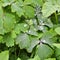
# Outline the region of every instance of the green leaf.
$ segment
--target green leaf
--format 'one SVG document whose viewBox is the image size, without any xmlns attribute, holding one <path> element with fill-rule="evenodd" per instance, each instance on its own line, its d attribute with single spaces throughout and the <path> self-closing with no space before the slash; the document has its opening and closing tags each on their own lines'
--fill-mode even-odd
<svg viewBox="0 0 60 60">
<path fill-rule="evenodd" d="M 3 41 L 3 36 L 0 36 L 0 43 L 4 42 Z"/>
<path fill-rule="evenodd" d="M 21 60 L 19 57 L 17 60 Z"/>
<path fill-rule="evenodd" d="M 12 0 L 2 0 L 3 4 L 3 7 L 5 7 L 12 4 L 15 0 L 10 1 Z"/>
<path fill-rule="evenodd" d="M 20 34 L 21 30 L 19 29 L 21 28 L 20 24 L 16 24 L 14 28 L 14 32 L 17 34 Z"/>
<path fill-rule="evenodd" d="M 3 10 L 1 5 L 0 7 L 0 18 L 2 18 L 3 14 Z"/>
<path fill-rule="evenodd" d="M 22 33 L 18 35 L 16 39 L 16 44 L 19 44 L 19 46 L 21 49 L 26 48 L 30 45 L 30 42 L 29 37 L 26 33 Z"/>
<path fill-rule="evenodd" d="M 40 60 L 39 56 L 38 55 L 33 58 L 27 60 Z"/>
<path fill-rule="evenodd" d="M 60 27 L 56 27 L 58 28 L 55 28 L 56 33 L 60 35 Z"/>
<path fill-rule="evenodd" d="M 50 19 L 46 19 L 44 23 L 45 25 L 51 28 L 53 27 L 53 24 Z"/>
<path fill-rule="evenodd" d="M 11 36 L 12 38 L 16 38 L 17 36 L 14 30 L 12 31 L 11 32 Z"/>
<path fill-rule="evenodd" d="M 56 48 L 55 46 L 55 56 L 58 57 L 60 56 L 60 48 Z"/>
<path fill-rule="evenodd" d="M 59 12 L 60 10 L 60 2 L 59 4 L 60 0 L 50 0 L 46 1 L 43 5 L 42 10 L 42 14 L 43 12 L 44 17 L 49 17 L 50 16 L 57 11 Z"/>
<path fill-rule="evenodd" d="M 0 53 L 0 60 L 9 60 L 9 52 L 8 51 L 4 51 Z"/>
<path fill-rule="evenodd" d="M 45 32 L 49 29 L 47 27 L 42 25 L 43 26 L 39 25 L 38 26 L 38 30 L 43 31 L 41 32 Z"/>
<path fill-rule="evenodd" d="M 48 31 L 47 30 L 44 34 L 43 32 L 43 38 L 47 38 L 45 39 L 49 38 L 52 38 L 57 35 L 55 31 L 52 29 Z"/>
<path fill-rule="evenodd" d="M 35 7 L 37 5 L 42 6 L 43 2 L 43 0 L 25 0 L 24 3 L 24 4 L 29 5 L 29 4 L 33 5 L 34 3 Z"/>
<path fill-rule="evenodd" d="M 14 46 L 14 39 L 11 37 L 12 36 L 8 34 L 4 36 L 4 42 L 5 42 L 7 47 L 11 47 Z"/>
<path fill-rule="evenodd" d="M 29 27 L 29 25 L 25 23 L 19 23 L 21 24 L 16 24 L 15 28 L 14 29 L 15 33 L 18 34 L 22 31 L 23 32 L 27 32 Z"/>
<path fill-rule="evenodd" d="M 41 59 L 42 60 L 51 56 L 52 56 L 53 52 L 53 50 L 48 46 L 44 44 L 39 44 L 41 45 L 38 45 L 36 49 L 36 53 Z"/>
<path fill-rule="evenodd" d="M 29 53 L 31 53 L 33 49 L 39 42 L 38 38 L 36 37 L 30 36 L 30 44 L 28 48 L 26 48 Z"/>
<path fill-rule="evenodd" d="M 46 18 L 39 14 L 37 16 L 39 23 L 39 25 L 45 25 L 49 27 L 50 28 L 54 27 L 53 26 L 53 24 L 51 20 L 49 19 L 51 18 Z M 39 11 L 40 11 L 40 10 L 39 9 Z"/>
<path fill-rule="evenodd" d="M 2 34 L 4 34 L 3 22 L 2 18 L 1 20 L 0 18 L 0 34 L 4 35 Z"/>
<path fill-rule="evenodd" d="M 38 36 L 38 34 L 36 30 L 37 29 L 33 27 L 35 26 L 30 26 L 30 28 L 28 32 L 27 33 L 34 36 Z"/>
<path fill-rule="evenodd" d="M 16 44 L 19 44 L 19 46 L 22 50 L 24 48 L 30 53 L 31 53 L 33 49 L 39 42 L 39 40 L 35 37 L 30 37 L 26 34 L 22 33 L 19 35 L 18 36 L 16 39 Z"/>
<path fill-rule="evenodd" d="M 60 44 L 58 43 L 53 43 L 54 46 L 58 48 L 60 48 Z"/>
<path fill-rule="evenodd" d="M 44 33 L 38 33 L 38 38 L 42 38 L 43 34 Z"/>
<path fill-rule="evenodd" d="M 23 7 L 25 14 L 25 16 L 29 18 L 33 18 L 34 16 L 34 8 L 30 6 L 25 6 Z M 28 10 L 28 8 L 29 8 L 29 9 Z"/>
<path fill-rule="evenodd" d="M 1 6 L 0 7 L 0 34 L 4 34 L 3 22 L 3 10 Z"/>
<path fill-rule="evenodd" d="M 42 6 L 43 4 L 43 0 L 33 0 L 33 2 L 35 5 Z"/>
<path fill-rule="evenodd" d="M 55 31 L 51 29 L 52 30 L 46 31 L 48 32 L 43 33 L 43 35 L 41 39 L 41 40 L 43 43 L 47 43 L 49 45 L 53 48 L 55 46 L 51 45 L 56 42 L 57 42 L 57 38 L 55 36 L 57 35 Z"/>
<path fill-rule="evenodd" d="M 11 10 L 12 12 L 16 12 L 16 13 L 20 18 L 23 14 L 24 16 L 24 10 L 19 6 L 19 2 L 15 2 L 17 3 L 13 3 L 11 6 Z"/>
<path fill-rule="evenodd" d="M 31 0 L 24 0 L 24 5 L 32 4 L 34 2 Z"/>
<path fill-rule="evenodd" d="M 20 30 L 20 31 L 25 32 L 27 32 L 29 27 L 29 25 L 25 23 L 20 23 L 20 28 L 19 26 Z"/>
<path fill-rule="evenodd" d="M 43 59 L 46 60 L 57 60 L 54 58 L 49 58 L 47 59 Z"/>
<path fill-rule="evenodd" d="M 47 1 L 49 2 L 46 2 L 43 4 L 42 11 L 44 17 L 48 17 L 52 14 L 56 12 L 57 8 L 57 6 L 52 4 L 54 2 Z"/>
<path fill-rule="evenodd" d="M 14 15 L 10 13 L 6 13 L 4 19 L 4 26 L 5 32 L 9 32 L 13 29 L 16 22 L 15 20 L 15 16 Z"/>
</svg>

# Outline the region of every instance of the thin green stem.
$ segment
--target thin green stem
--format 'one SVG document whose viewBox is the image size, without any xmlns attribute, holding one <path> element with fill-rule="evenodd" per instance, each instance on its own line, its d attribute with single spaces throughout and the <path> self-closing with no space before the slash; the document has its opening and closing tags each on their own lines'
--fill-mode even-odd
<svg viewBox="0 0 60 60">
<path fill-rule="evenodd" d="M 56 24 L 58 24 L 58 20 L 57 13 L 55 12 Z"/>
</svg>

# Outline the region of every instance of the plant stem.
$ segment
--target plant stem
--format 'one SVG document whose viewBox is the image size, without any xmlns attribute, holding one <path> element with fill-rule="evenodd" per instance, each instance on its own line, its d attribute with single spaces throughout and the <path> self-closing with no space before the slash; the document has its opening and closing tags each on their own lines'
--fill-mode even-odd
<svg viewBox="0 0 60 60">
<path fill-rule="evenodd" d="M 56 11 L 55 14 L 56 24 L 58 24 L 58 19 Z"/>
</svg>

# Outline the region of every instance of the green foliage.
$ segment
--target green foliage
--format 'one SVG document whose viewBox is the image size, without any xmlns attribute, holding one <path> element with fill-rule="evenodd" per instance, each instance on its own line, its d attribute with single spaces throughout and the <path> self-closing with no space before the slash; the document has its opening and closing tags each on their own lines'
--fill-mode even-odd
<svg viewBox="0 0 60 60">
<path fill-rule="evenodd" d="M 30 6 L 24 6 L 23 9 L 24 9 L 24 13 L 26 17 L 30 18 L 34 17 L 34 8 Z"/>
<path fill-rule="evenodd" d="M 60 0 L 0 0 L 0 60 L 60 60 Z"/>
<path fill-rule="evenodd" d="M 21 60 L 19 57 L 17 60 Z"/>
<path fill-rule="evenodd" d="M 33 58 L 27 60 L 40 60 L 39 56 L 38 55 L 36 56 L 32 59 Z"/>
<path fill-rule="evenodd" d="M 49 59 L 44 59 L 47 60 L 57 60 L 54 58 L 47 58 Z"/>
<path fill-rule="evenodd" d="M 56 12 L 57 10 L 59 13 L 60 9 L 60 7 L 59 4 L 60 6 L 59 0 L 52 0 L 54 1 L 50 0 L 51 1 L 47 0 L 43 5 L 42 10 L 43 15 L 46 17 L 47 17 Z"/>
<path fill-rule="evenodd" d="M 58 27 L 55 29 L 56 33 L 60 35 L 60 27 Z"/>
<path fill-rule="evenodd" d="M 8 60 L 9 58 L 9 52 L 8 51 L 4 51 L 0 53 L 0 59 L 3 60 Z M 4 57 L 5 57 L 5 58 L 4 59 Z"/>
<path fill-rule="evenodd" d="M 49 47 L 46 45 L 42 44 L 38 46 L 37 45 L 36 53 L 41 59 L 42 60 L 49 57 L 53 54 L 53 50 Z"/>
</svg>

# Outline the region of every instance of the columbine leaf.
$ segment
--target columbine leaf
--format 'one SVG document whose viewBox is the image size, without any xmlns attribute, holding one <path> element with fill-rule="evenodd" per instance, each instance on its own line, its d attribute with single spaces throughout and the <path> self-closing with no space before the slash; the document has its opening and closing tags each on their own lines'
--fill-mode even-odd
<svg viewBox="0 0 60 60">
<path fill-rule="evenodd" d="M 36 30 L 37 29 L 33 27 L 35 26 L 30 26 L 30 28 L 28 32 L 27 33 L 31 35 L 38 36 L 38 34 Z"/>
<path fill-rule="evenodd" d="M 4 26 L 5 32 L 9 32 L 13 29 L 16 22 L 15 20 L 15 16 L 10 13 L 6 13 L 4 19 Z"/>
<path fill-rule="evenodd" d="M 33 3 L 36 5 L 42 6 L 43 4 L 43 0 L 33 0 Z"/>
<path fill-rule="evenodd" d="M 17 60 L 21 60 L 19 57 Z"/>
<path fill-rule="evenodd" d="M 26 48 L 29 53 L 31 53 L 33 49 L 39 42 L 39 41 L 37 37 L 32 37 L 31 35 L 30 40 L 30 44 L 28 48 Z"/>
<path fill-rule="evenodd" d="M 47 1 L 43 4 L 42 11 L 43 15 L 46 17 L 52 16 L 50 15 L 54 13 L 57 11 L 59 12 L 60 10 L 60 3 L 59 2 L 60 0 L 55 0 L 51 1 L 53 0 L 49 0 Z M 47 11 L 48 11 L 48 12 L 47 13 Z"/>
<path fill-rule="evenodd" d="M 43 16 L 48 17 L 52 14 L 56 12 L 57 8 L 56 5 L 53 5 L 52 2 L 45 2 L 43 5 L 42 10 Z"/>
<path fill-rule="evenodd" d="M 34 3 L 35 7 L 37 5 L 42 6 L 43 2 L 43 0 L 25 0 L 24 3 L 24 4 L 28 5 L 29 4 L 33 5 Z"/>
<path fill-rule="evenodd" d="M 25 14 L 25 16 L 29 18 L 33 18 L 34 16 L 34 8 L 30 6 L 25 6 L 23 7 Z M 28 10 L 28 8 L 29 8 L 29 9 Z"/>
<path fill-rule="evenodd" d="M 60 44 L 58 43 L 54 43 L 53 46 L 55 46 L 55 56 L 56 56 L 58 60 L 60 59 Z"/>
<path fill-rule="evenodd" d="M 11 36 L 13 39 L 17 37 L 17 36 L 14 30 L 12 31 L 11 32 Z"/>
<path fill-rule="evenodd" d="M 44 34 L 43 32 L 43 38 L 47 38 L 45 39 L 49 38 L 52 38 L 57 35 L 55 31 L 52 29 L 48 31 L 47 30 Z"/>
<path fill-rule="evenodd" d="M 20 30 L 20 31 L 25 32 L 27 32 L 29 27 L 29 25 L 25 23 L 20 23 L 20 28 L 19 26 Z"/>
<path fill-rule="evenodd" d="M 50 19 L 47 19 L 44 23 L 45 25 L 51 28 L 53 27 L 53 24 Z"/>
<path fill-rule="evenodd" d="M 0 43 L 4 42 L 3 41 L 3 36 L 0 36 Z"/>
<path fill-rule="evenodd" d="M 53 30 L 49 30 L 51 31 L 48 31 L 44 33 L 43 34 L 41 40 L 43 43 L 47 43 L 49 45 L 53 48 L 53 45 L 51 45 L 57 41 L 57 38 L 54 36 L 56 36 L 56 32 Z"/>
<path fill-rule="evenodd" d="M 54 58 L 49 58 L 47 59 L 43 59 L 46 60 L 57 60 Z"/>
<path fill-rule="evenodd" d="M 1 20 L 0 18 L 0 34 L 4 34 L 3 22 L 2 18 Z"/>
<path fill-rule="evenodd" d="M 34 2 L 31 0 L 25 0 L 24 3 L 24 4 L 29 5 L 27 4 L 32 4 Z"/>
<path fill-rule="evenodd" d="M 15 2 L 17 3 L 13 3 L 11 6 L 11 10 L 12 12 L 16 12 L 16 13 L 20 18 L 23 14 L 24 16 L 24 10 L 19 6 L 19 2 Z"/>
<path fill-rule="evenodd" d="M 41 44 L 37 46 L 36 53 L 41 59 L 42 60 L 51 56 L 52 56 L 53 52 L 53 51 L 49 46 L 42 44 Z M 47 53 L 47 54 L 46 55 L 46 53 Z"/>
<path fill-rule="evenodd" d="M 23 33 L 22 33 L 18 35 L 16 39 L 16 44 L 19 44 L 19 46 L 21 49 L 26 48 L 30 45 L 30 43 L 29 36 L 27 34 Z"/>
<path fill-rule="evenodd" d="M 12 4 L 15 0 L 10 1 L 12 0 L 2 0 L 3 4 L 3 7 L 5 7 Z"/>
<path fill-rule="evenodd" d="M 53 45 L 58 48 L 60 48 L 60 44 L 58 43 L 54 43 Z"/>
<path fill-rule="evenodd" d="M 0 7 L 0 18 L 2 18 L 3 14 L 3 10 L 1 5 Z"/>
<path fill-rule="evenodd" d="M 21 32 L 20 28 L 20 24 L 16 24 L 14 28 L 14 31 L 16 34 L 20 34 L 20 30 Z"/>
<path fill-rule="evenodd" d="M 9 52 L 8 51 L 4 51 L 0 53 L 0 60 L 9 60 Z"/>
<path fill-rule="evenodd" d="M 27 60 L 40 60 L 39 56 L 38 55 L 33 58 Z"/>
<path fill-rule="evenodd" d="M 3 10 L 1 6 L 0 7 L 0 34 L 4 34 L 3 22 Z"/>
<path fill-rule="evenodd" d="M 56 27 L 58 28 L 55 28 L 56 33 L 60 35 L 60 27 Z"/>
<path fill-rule="evenodd" d="M 5 42 L 7 47 L 11 47 L 14 46 L 14 39 L 10 36 L 12 35 L 7 34 L 9 35 L 5 35 L 4 38 L 4 42 Z"/>
<path fill-rule="evenodd" d="M 53 26 L 53 25 L 52 21 L 48 18 L 46 18 L 42 16 L 39 14 L 38 13 L 37 17 L 40 25 L 45 25 L 49 27 L 50 28 L 54 27 Z"/>
</svg>

